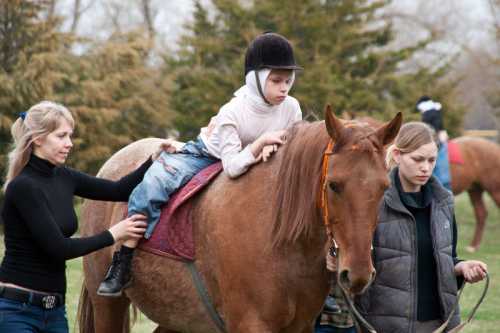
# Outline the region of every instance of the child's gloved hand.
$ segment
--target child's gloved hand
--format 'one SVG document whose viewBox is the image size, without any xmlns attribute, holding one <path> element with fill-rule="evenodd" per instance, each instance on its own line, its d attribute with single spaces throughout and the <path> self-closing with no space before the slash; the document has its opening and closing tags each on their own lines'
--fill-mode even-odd
<svg viewBox="0 0 500 333">
<path fill-rule="evenodd" d="M 169 138 L 169 139 L 162 140 L 158 148 L 152 155 L 152 160 L 155 161 L 160 156 L 162 152 L 172 153 L 176 153 L 177 152 L 181 149 L 184 144 L 184 143 L 177 141 L 173 139 Z"/>
</svg>

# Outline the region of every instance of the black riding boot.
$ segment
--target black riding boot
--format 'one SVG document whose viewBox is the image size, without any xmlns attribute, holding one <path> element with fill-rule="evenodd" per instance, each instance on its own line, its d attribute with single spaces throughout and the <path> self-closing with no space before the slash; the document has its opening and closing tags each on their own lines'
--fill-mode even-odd
<svg viewBox="0 0 500 333">
<path fill-rule="evenodd" d="M 129 286 L 131 282 L 131 262 L 133 257 L 134 249 L 122 246 L 121 251 L 114 251 L 112 262 L 104 279 L 101 283 L 97 291 L 97 294 L 102 296 L 117 297 L 121 296 L 122 290 Z"/>
</svg>

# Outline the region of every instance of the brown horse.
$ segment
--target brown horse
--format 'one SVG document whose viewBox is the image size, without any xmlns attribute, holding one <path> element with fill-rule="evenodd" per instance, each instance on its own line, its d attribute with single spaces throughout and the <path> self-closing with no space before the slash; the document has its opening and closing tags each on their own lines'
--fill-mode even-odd
<svg viewBox="0 0 500 333">
<path fill-rule="evenodd" d="M 459 137 L 451 140 L 458 144 L 464 163 L 462 164 L 450 163 L 451 182 L 453 194 L 457 195 L 467 190 L 473 207 L 476 219 L 476 225 L 473 238 L 470 244 L 466 249 L 470 252 L 475 252 L 479 246 L 484 232 L 485 224 L 488 213 L 486 206 L 483 199 L 483 193 L 487 191 L 498 207 L 500 207 L 500 145 L 481 138 L 471 137 Z M 383 123 L 370 117 L 359 117 L 357 121 L 364 122 L 375 128 Z"/>
<path fill-rule="evenodd" d="M 488 192 L 498 207 L 500 207 L 500 146 L 490 141 L 484 139 L 471 137 L 461 137 L 451 140 L 457 143 L 461 152 L 465 164 L 450 164 L 452 187 L 453 192 L 456 196 L 466 190 L 473 206 L 476 219 L 476 226 L 473 238 L 467 249 L 470 253 L 476 251 L 480 244 L 484 231 L 486 218 L 488 213 L 483 198 L 483 192 Z"/>
<path fill-rule="evenodd" d="M 329 216 L 327 225 L 339 248 L 339 280 L 343 288 L 351 293 L 361 293 L 374 277 L 370 247 L 377 220 L 378 206 L 388 182 L 384 160 L 385 146 L 395 138 L 401 124 L 401 114 L 377 130 L 352 122 L 342 123 L 327 109 L 325 122 L 299 123 L 287 132 L 287 142 L 269 162 L 256 165 L 243 176 L 233 181 L 222 174 L 196 198 L 192 215 L 195 222 L 196 259 L 195 264 L 202 277 L 212 301 L 223 319 L 228 332 L 262 333 L 271 332 L 309 333 L 313 331 L 313 323 L 327 295 L 331 278 L 325 267 L 325 256 L 329 243 L 323 219 L 324 210 L 318 207 L 318 194 L 325 193 Z M 133 263 L 134 282 L 122 298 L 97 297 L 96 290 L 111 260 L 111 249 L 106 249 L 84 257 L 84 281 L 79 313 L 80 332 L 128 332 L 128 306 L 130 301 L 159 326 L 155 332 L 218 332 L 200 300 L 185 264 L 138 250 Z M 155 139 L 146 139 L 131 144 L 115 154 L 101 169 L 100 176 L 115 179 L 125 174 L 150 155 L 159 142 Z M 87 201 L 82 209 L 82 235 L 89 235 L 104 230 L 124 215 L 125 205 Z M 324 154 L 330 140 L 335 142 L 326 168 L 321 168 Z"/>
</svg>

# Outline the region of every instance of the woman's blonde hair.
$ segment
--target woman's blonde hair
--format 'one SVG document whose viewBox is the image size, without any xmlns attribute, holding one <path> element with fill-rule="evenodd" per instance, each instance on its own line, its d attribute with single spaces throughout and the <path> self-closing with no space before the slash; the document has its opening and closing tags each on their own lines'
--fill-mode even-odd
<svg viewBox="0 0 500 333">
<path fill-rule="evenodd" d="M 28 162 L 33 149 L 33 143 L 37 138 L 42 138 L 58 128 L 63 118 L 74 128 L 74 120 L 72 114 L 65 106 L 49 101 L 42 101 L 29 109 L 23 116 L 18 118 L 11 127 L 11 134 L 13 138 L 13 148 L 8 155 L 8 163 L 6 179 L 3 189 L 5 191 L 9 182 L 18 175 Z"/>
<path fill-rule="evenodd" d="M 386 162 L 389 169 L 394 168 L 397 164 L 394 159 L 394 150 L 397 149 L 403 154 L 410 153 L 418 149 L 424 145 L 433 142 L 437 144 L 437 140 L 434 129 L 422 122 L 409 122 L 402 126 L 393 144 L 387 149 Z"/>
</svg>

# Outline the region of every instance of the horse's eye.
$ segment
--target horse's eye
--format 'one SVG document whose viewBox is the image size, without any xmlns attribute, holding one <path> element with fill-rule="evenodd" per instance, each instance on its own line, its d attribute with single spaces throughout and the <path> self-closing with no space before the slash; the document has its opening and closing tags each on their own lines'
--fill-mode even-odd
<svg viewBox="0 0 500 333">
<path fill-rule="evenodd" d="M 330 183 L 329 181 L 329 186 L 332 191 L 338 193 L 340 193 L 341 189 L 340 185 L 336 182 L 332 181 Z"/>
</svg>

